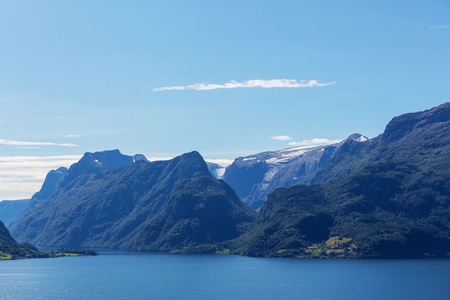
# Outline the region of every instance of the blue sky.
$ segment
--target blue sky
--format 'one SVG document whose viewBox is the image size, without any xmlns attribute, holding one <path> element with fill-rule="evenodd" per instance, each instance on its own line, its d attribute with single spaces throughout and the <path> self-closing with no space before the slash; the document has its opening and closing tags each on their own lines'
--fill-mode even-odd
<svg viewBox="0 0 450 300">
<path fill-rule="evenodd" d="M 85 152 L 119 148 L 125 154 L 142 153 L 150 157 L 170 157 L 196 149 L 207 159 L 231 159 L 263 151 L 280 149 L 318 139 L 322 141 L 343 139 L 356 132 L 372 137 L 381 134 L 390 118 L 403 113 L 423 110 L 449 101 L 450 79 L 450 1 L 260 1 L 0 1 L 0 200 L 26 197 L 38 189 L 46 172 L 60 163 L 69 165 Z M 194 88 L 157 90 L 166 87 L 174 87 L 223 85 L 227 83 L 231 86 L 255 86 L 198 90 Z M 32 162 L 36 163 L 36 172 L 28 174 L 21 168 Z M 290 138 L 272 139 L 283 135 Z"/>
</svg>

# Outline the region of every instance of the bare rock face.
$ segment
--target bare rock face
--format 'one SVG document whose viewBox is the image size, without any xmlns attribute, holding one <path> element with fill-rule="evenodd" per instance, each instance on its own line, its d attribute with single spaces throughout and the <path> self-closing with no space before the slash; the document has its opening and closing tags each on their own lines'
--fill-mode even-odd
<svg viewBox="0 0 450 300">
<path fill-rule="evenodd" d="M 300 182 L 309 175 L 313 174 L 328 160 L 333 156 L 342 143 L 332 145 L 309 147 L 298 147 L 277 151 L 265 152 L 245 157 L 237 158 L 226 170 L 223 179 L 233 187 L 240 198 L 252 208 L 257 211 L 266 201 L 268 195 L 277 188 L 284 187 L 290 187 Z M 358 139 L 362 136 L 358 134 Z"/>
<path fill-rule="evenodd" d="M 119 150 L 110 150 L 106 151 L 102 151 L 93 153 L 88 152 L 76 163 L 71 166 L 62 180 L 61 185 L 65 185 L 68 184 L 79 176 L 90 174 L 94 173 L 100 170 L 117 168 L 120 167 L 131 166 L 134 162 L 133 157 L 126 155 L 121 154 Z"/>
</svg>

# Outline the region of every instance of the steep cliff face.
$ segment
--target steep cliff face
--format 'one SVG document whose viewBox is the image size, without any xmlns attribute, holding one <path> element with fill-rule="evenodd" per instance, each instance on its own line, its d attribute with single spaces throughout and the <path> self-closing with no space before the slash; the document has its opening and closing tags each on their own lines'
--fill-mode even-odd
<svg viewBox="0 0 450 300">
<path fill-rule="evenodd" d="M 35 207 L 44 200 L 48 198 L 56 189 L 61 179 L 65 176 L 67 172 L 67 168 L 61 167 L 55 170 L 52 170 L 47 174 L 43 184 L 39 192 L 35 193 L 30 200 L 29 207 Z"/>
<path fill-rule="evenodd" d="M 437 107 L 421 112 L 404 114 L 394 118 L 390 121 L 380 139 L 384 143 L 391 143 L 406 139 L 414 139 L 417 134 L 420 134 L 421 130 L 431 126 L 433 127 L 437 126 L 441 128 L 447 124 L 450 119 L 450 101 Z"/>
<path fill-rule="evenodd" d="M 238 158 L 226 169 L 223 179 L 233 187 L 240 198 L 252 208 L 257 211 L 264 203 L 271 192 L 277 188 L 282 187 L 289 187 L 303 181 L 314 174 L 344 145 L 351 143 L 356 145 L 369 139 L 359 134 L 353 134 L 346 141 L 336 144 L 322 146 L 306 147 L 298 147 L 277 151 L 265 152 L 245 157 Z"/>
<path fill-rule="evenodd" d="M 61 181 L 67 173 L 67 168 L 61 167 L 56 170 L 52 170 L 47 173 L 46 177 L 42 186 L 40 190 L 33 195 L 31 199 L 27 200 L 22 200 L 21 206 L 17 203 L 9 205 L 15 207 L 16 211 L 14 215 L 10 217 L 9 221 L 5 222 L 5 225 L 9 227 L 10 229 L 15 230 L 15 226 L 14 222 L 18 219 L 22 219 L 29 215 L 33 210 L 37 206 L 42 202 L 48 198 L 56 189 Z M 19 208 L 20 207 L 20 210 L 16 210 Z"/>
</svg>

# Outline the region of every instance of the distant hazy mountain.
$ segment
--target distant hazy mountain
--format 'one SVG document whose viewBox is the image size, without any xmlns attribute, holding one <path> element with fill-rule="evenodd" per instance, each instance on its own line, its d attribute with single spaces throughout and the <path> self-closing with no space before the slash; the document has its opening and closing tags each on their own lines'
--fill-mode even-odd
<svg viewBox="0 0 450 300">
<path fill-rule="evenodd" d="M 135 250 L 165 250 L 188 245 L 192 246 L 196 243 L 217 241 L 236 236 L 255 215 L 236 196 L 232 189 L 212 177 L 202 157 L 196 152 L 188 153 L 167 161 L 146 162 L 142 159 L 131 165 L 106 169 L 95 169 L 95 165 L 112 166 L 110 162 L 106 165 L 104 157 L 121 157 L 116 154 L 98 152 L 93 154 L 88 153 L 76 164 L 71 167 L 55 192 L 38 206 L 25 218 L 17 219 L 11 228 L 12 234 L 19 240 L 47 246 L 128 248 L 132 239 Z M 174 214 L 175 208 L 185 205 L 195 212 L 184 215 Z M 179 234 L 186 233 L 183 242 L 169 242 L 177 239 Z M 161 230 L 156 241 L 152 239 L 155 230 Z M 232 220 L 231 223 L 217 223 L 217 220 Z M 130 160 L 120 159 L 123 164 L 128 165 Z M 155 229 L 155 224 L 160 225 L 164 223 L 164 227 Z M 167 242 L 156 247 L 161 240 Z M 224 230 L 223 234 L 215 234 Z"/>
<path fill-rule="evenodd" d="M 61 167 L 56 170 L 52 170 L 47 173 L 46 177 L 42 186 L 40 190 L 33 195 L 31 199 L 25 200 L 20 200 L 23 202 L 13 203 L 10 204 L 9 209 L 13 208 L 13 215 L 10 215 L 10 219 L 3 223 L 7 226 L 12 225 L 17 217 L 20 219 L 26 216 L 38 205 L 43 201 L 49 197 L 55 190 L 61 180 L 65 175 L 68 169 L 64 167 Z M 1 202 L 0 205 L 1 208 Z"/>
<path fill-rule="evenodd" d="M 29 207 L 33 208 L 46 199 L 54 192 L 60 181 L 67 173 L 67 168 L 61 167 L 56 170 L 52 170 L 47 173 L 46 177 L 42 186 L 39 192 L 35 193 L 30 200 Z"/>
<path fill-rule="evenodd" d="M 14 220 L 17 216 L 28 204 L 30 200 L 31 199 L 27 199 L 23 200 L 4 200 L 0 202 L 0 221 L 3 221 L 4 225 L 7 226 Z"/>
<path fill-rule="evenodd" d="M 240 198 L 252 208 L 256 210 L 262 206 L 271 192 L 277 188 L 282 187 L 289 187 L 298 183 L 309 175 L 313 174 L 328 161 L 341 146 L 344 142 L 335 144 L 322 146 L 304 147 L 299 147 L 276 151 L 272 151 L 255 154 L 250 156 L 237 158 L 226 170 L 223 179 L 233 187 Z M 360 134 L 354 134 L 347 139 L 355 142 L 359 142 L 369 140 Z"/>
<path fill-rule="evenodd" d="M 346 141 L 314 176 L 312 182 L 329 182 L 321 185 L 299 185 L 289 188 L 281 188 L 274 191 L 263 206 L 253 227 L 233 245 L 240 254 L 254 256 L 344 257 L 412 258 L 419 257 L 444 257 L 450 255 L 450 102 L 430 110 L 396 117 L 388 124 L 384 133 L 376 138 L 365 142 Z"/>
</svg>

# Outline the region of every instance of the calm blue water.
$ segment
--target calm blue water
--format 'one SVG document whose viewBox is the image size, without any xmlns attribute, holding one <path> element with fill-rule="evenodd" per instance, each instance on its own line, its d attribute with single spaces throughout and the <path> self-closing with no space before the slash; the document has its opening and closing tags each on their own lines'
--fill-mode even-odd
<svg viewBox="0 0 450 300">
<path fill-rule="evenodd" d="M 234 256 L 145 254 L 124 252 L 101 252 L 101 256 L 7 261 L 0 262 L 0 299 L 249 299 L 435 299 L 450 299 L 450 260 L 309 260 L 253 258 Z"/>
</svg>

